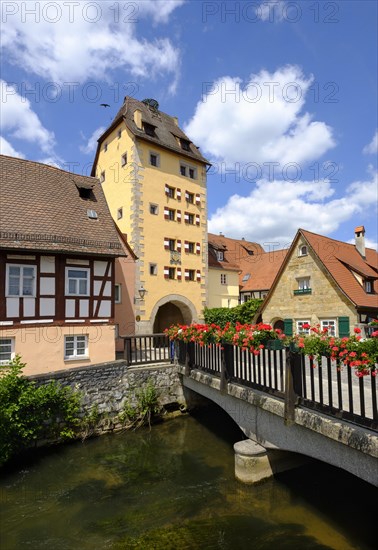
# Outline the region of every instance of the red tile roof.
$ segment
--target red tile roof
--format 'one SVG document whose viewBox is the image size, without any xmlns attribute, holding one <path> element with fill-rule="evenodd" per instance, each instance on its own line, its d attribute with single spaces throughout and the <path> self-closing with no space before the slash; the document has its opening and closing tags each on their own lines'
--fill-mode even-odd
<svg viewBox="0 0 378 550">
<path fill-rule="evenodd" d="M 242 270 L 240 277 L 241 292 L 269 290 L 287 254 L 288 250 L 286 249 L 264 252 L 264 253 L 249 257 L 242 260 L 240 265 Z M 248 279 L 243 282 L 243 281 L 249 273 L 250 277 Z"/>
<path fill-rule="evenodd" d="M 342 291 L 356 306 L 378 308 L 378 254 L 375 250 L 367 248 L 365 249 L 366 258 L 364 259 L 357 250 L 355 245 L 336 240 L 326 237 L 304 230 L 300 229 L 298 233 L 301 233 Z M 364 289 L 353 274 L 352 270 L 366 277 L 375 279 L 373 287 L 375 294 L 366 293 Z"/>
<path fill-rule="evenodd" d="M 241 271 L 241 263 L 244 257 L 245 258 L 255 257 L 263 252 L 263 248 L 259 244 L 241 239 L 240 240 L 236 239 L 228 238 L 223 235 L 217 235 L 209 233 L 208 236 L 208 242 L 209 248 L 208 263 L 210 268 L 217 268 L 225 270 Z M 224 251 L 224 260 L 220 261 L 217 259 L 215 251 Z"/>
<path fill-rule="evenodd" d="M 80 253 L 89 255 L 125 256 L 116 229 L 109 211 L 101 185 L 97 179 L 78 175 L 36 162 L 0 155 L 0 248 L 8 249 Z M 95 210 L 98 219 L 89 219 L 87 210 Z M 82 198 L 79 189 L 85 189 L 81 193 L 89 198 Z"/>
</svg>

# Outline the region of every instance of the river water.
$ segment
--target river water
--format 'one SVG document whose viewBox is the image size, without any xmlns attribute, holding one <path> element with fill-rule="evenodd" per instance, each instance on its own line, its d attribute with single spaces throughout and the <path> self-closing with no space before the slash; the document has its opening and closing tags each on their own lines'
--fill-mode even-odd
<svg viewBox="0 0 378 550">
<path fill-rule="evenodd" d="M 147 429 L 106 436 L 65 445 L 46 451 L 41 451 L 21 464 L 14 464 L 0 475 L 1 514 L 0 519 L 0 550 L 99 550 L 103 549 L 176 550 L 205 550 L 210 549 L 245 550 L 344 550 L 376 548 L 376 512 L 377 492 L 375 488 L 327 465 L 316 463 L 280 475 L 257 486 L 246 486 L 235 480 L 233 443 L 243 438 L 239 429 L 217 410 L 215 414 L 210 411 L 192 417 L 185 415 Z"/>
</svg>

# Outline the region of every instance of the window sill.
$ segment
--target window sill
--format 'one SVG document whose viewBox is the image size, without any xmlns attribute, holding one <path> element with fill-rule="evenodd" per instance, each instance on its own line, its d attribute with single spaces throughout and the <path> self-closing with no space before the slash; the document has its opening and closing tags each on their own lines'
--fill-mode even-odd
<svg viewBox="0 0 378 550">
<path fill-rule="evenodd" d="M 312 289 L 296 289 L 298 290 L 294 290 L 294 295 L 301 295 L 310 294 L 312 293 Z"/>
<path fill-rule="evenodd" d="M 75 361 L 88 360 L 90 359 L 88 355 L 83 356 L 67 357 L 64 358 L 64 362 L 71 362 Z"/>
</svg>

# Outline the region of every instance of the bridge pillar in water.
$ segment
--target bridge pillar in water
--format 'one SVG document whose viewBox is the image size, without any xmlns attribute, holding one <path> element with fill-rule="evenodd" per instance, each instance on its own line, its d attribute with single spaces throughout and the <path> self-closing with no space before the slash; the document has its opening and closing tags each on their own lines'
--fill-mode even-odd
<svg viewBox="0 0 378 550">
<path fill-rule="evenodd" d="M 247 484 L 253 484 L 271 477 L 276 473 L 295 468 L 309 461 L 307 457 L 290 452 L 273 449 L 267 449 L 253 440 L 248 439 L 234 443 L 235 459 L 235 477 L 240 481 Z"/>
</svg>

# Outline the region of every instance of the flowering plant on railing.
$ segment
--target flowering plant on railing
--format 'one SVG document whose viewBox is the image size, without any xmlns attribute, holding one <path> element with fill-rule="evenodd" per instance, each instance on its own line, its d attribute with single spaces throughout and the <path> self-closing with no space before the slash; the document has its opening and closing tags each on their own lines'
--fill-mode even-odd
<svg viewBox="0 0 378 550">
<path fill-rule="evenodd" d="M 242 348 L 242 350 L 248 350 L 258 355 L 261 349 L 264 349 L 267 340 L 278 339 L 284 339 L 285 336 L 280 329 L 274 330 L 269 324 L 260 323 L 256 325 L 246 324 L 241 324 L 237 322 L 234 326 L 229 322 L 222 330 L 217 324 L 205 325 L 198 324 L 186 325 L 174 325 L 164 331 L 172 341 L 178 339 L 187 342 L 195 342 L 200 344 L 201 346 L 213 344 L 220 346 L 225 343 L 236 345 Z"/>
<path fill-rule="evenodd" d="M 378 328 L 378 319 L 373 319 L 370 323 L 369 321 L 369 326 L 376 327 Z"/>
<path fill-rule="evenodd" d="M 323 356 L 327 356 L 334 360 L 338 360 L 339 364 L 351 367 L 355 369 L 355 374 L 360 377 L 365 376 L 369 374 L 376 375 L 376 364 L 378 361 L 378 331 L 373 332 L 372 338 L 362 341 L 360 335 L 361 331 L 357 326 L 354 330 L 354 334 L 348 337 L 338 338 L 329 335 L 327 327 L 320 331 L 320 326 L 316 325 L 312 327 L 308 325 L 303 325 L 303 329 L 311 331 L 306 335 L 300 334 L 295 336 L 294 340 L 299 349 L 299 352 L 307 355 L 320 365 Z"/>
</svg>

